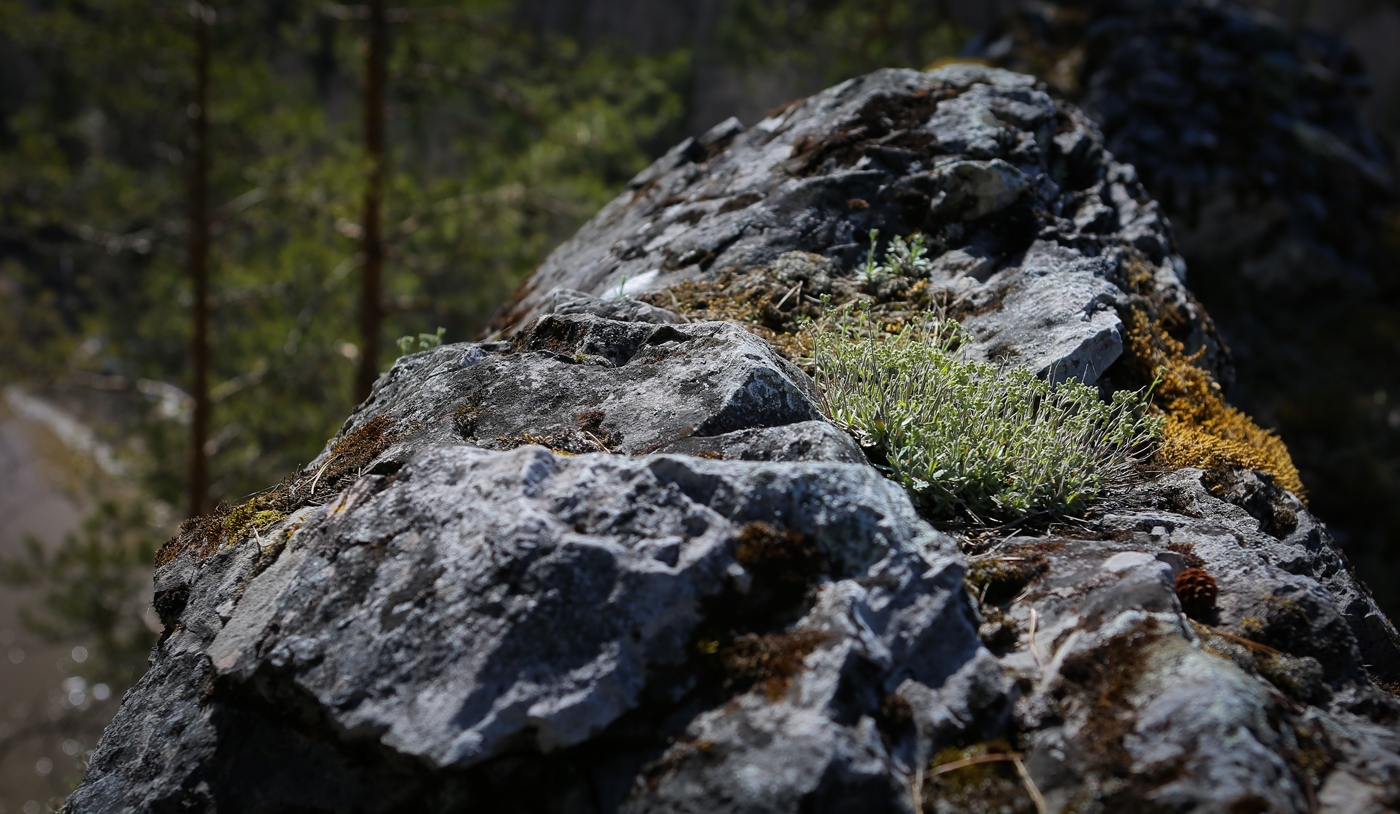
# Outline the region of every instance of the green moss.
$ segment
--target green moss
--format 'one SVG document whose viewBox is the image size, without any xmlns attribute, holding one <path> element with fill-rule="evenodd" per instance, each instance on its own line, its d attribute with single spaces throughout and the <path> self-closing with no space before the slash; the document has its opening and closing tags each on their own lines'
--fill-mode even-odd
<svg viewBox="0 0 1400 814">
<path fill-rule="evenodd" d="M 1311 622 L 1306 608 L 1291 598 L 1269 595 L 1262 599 L 1262 616 L 1242 618 L 1236 627 L 1240 636 L 1284 652 L 1305 654 L 1311 652 L 1315 644 L 1311 638 Z"/>
<path fill-rule="evenodd" d="M 255 532 L 259 533 L 287 517 L 287 513 L 274 508 L 261 508 L 259 502 L 256 498 L 232 510 L 225 522 L 225 538 L 227 543 L 232 543 Z"/>
<path fill-rule="evenodd" d="M 949 747 L 938 752 L 931 761 L 929 772 L 923 786 L 922 811 L 928 814 L 1034 814 L 1035 806 L 1012 762 L 1002 761 L 975 763 L 940 772 L 939 767 L 993 755 L 1011 754 L 1015 751 L 1006 740 L 999 738 L 967 746 Z"/>
<path fill-rule="evenodd" d="M 1262 637 L 1266 635 L 1267 626 L 1263 619 L 1256 617 L 1242 617 L 1236 626 L 1241 637 L 1258 642 Z"/>
<path fill-rule="evenodd" d="M 1324 704 L 1330 695 L 1321 664 L 1315 658 L 1291 656 L 1287 654 L 1277 654 L 1255 653 L 1258 673 L 1290 698 L 1305 704 Z"/>
<path fill-rule="evenodd" d="M 1297 746 L 1288 753 L 1289 761 L 1318 789 L 1327 776 L 1332 772 L 1338 762 L 1335 750 L 1327 738 L 1326 731 L 1318 720 L 1309 720 L 1293 725 L 1292 730 Z"/>
</svg>

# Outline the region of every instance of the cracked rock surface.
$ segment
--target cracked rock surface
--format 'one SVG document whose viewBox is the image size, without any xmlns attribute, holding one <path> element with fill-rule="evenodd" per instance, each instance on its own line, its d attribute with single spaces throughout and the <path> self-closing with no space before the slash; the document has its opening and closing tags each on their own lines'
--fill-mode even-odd
<svg viewBox="0 0 1400 814">
<path fill-rule="evenodd" d="M 687 281 L 710 281 L 737 269 L 776 263 L 788 252 L 814 252 L 850 274 L 869 251 L 869 230 L 880 229 L 879 244 L 920 229 L 929 236 L 935 270 L 928 283 L 962 309 L 979 356 L 1015 361 L 1058 378 L 1095 382 L 1123 352 L 1124 328 L 1118 311 L 1144 296 L 1180 312 L 1188 352 L 1206 349 L 1203 361 L 1228 383 L 1231 373 L 1212 326 L 1183 286 L 1185 265 L 1174 252 L 1172 232 L 1157 203 L 1148 197 L 1132 168 L 1106 154 L 1095 126 L 1080 111 L 1056 101 L 1028 76 L 975 65 L 955 65 L 928 73 L 888 69 L 848 81 L 786 108 L 748 129 L 733 119 L 677 146 L 631 181 L 629 188 L 546 260 L 498 317 L 502 326 L 522 325 L 581 294 L 604 298 L 667 290 Z"/>
<path fill-rule="evenodd" d="M 1025 7 L 1005 27 L 982 38 L 981 54 L 1007 66 L 1058 66 L 1045 77 L 1062 97 L 1073 101 L 1100 125 L 1108 150 L 1136 167 L 1144 185 L 1172 219 L 1181 253 L 1189 263 L 1192 292 L 1209 308 L 1242 373 L 1228 393 L 1230 401 L 1279 431 L 1290 447 L 1314 505 L 1377 588 L 1400 584 L 1400 502 L 1393 500 L 1400 463 L 1400 347 L 1392 339 L 1400 326 L 1400 282 L 1395 216 L 1400 199 L 1394 148 L 1369 127 L 1362 111 L 1372 85 L 1363 60 L 1342 41 L 1239 0 L 1073 0 Z M 1388 614 L 1400 612 L 1397 598 L 1382 597 Z"/>
<path fill-rule="evenodd" d="M 1400 809 L 1400 700 L 1385 688 L 1400 678 L 1397 632 L 1299 498 L 1256 472 L 1146 471 L 1081 517 L 981 531 L 929 523 L 845 434 L 823 418 L 814 381 L 755 333 L 616 294 L 689 294 L 726 274 L 777 280 L 779 290 L 881 296 L 852 282 L 874 227 L 887 237 L 924 229 L 935 251 L 921 287 L 940 290 L 969 331 L 971 354 L 1111 384 L 1131 310 L 1172 306 L 1181 343 L 1222 376 L 1229 359 L 1185 287 L 1166 221 L 1084 118 L 1017 74 L 966 66 L 934 72 L 884 71 L 831 88 L 747 130 L 733 121 L 668 153 L 546 263 L 507 312 L 508 340 L 441 347 L 399 359 L 317 459 L 278 488 L 287 510 L 263 526 L 190 526 L 164 550 L 154 589 L 166 632 L 103 739 L 67 811 L 1014 812 L 1379 812 Z"/>
</svg>

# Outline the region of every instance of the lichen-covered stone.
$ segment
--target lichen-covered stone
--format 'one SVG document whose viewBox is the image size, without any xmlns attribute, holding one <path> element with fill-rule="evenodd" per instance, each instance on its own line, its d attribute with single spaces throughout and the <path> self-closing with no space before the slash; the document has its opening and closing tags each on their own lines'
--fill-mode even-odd
<svg viewBox="0 0 1400 814">
<path fill-rule="evenodd" d="M 664 324 L 678 324 L 688 321 L 674 313 L 627 297 L 617 297 L 606 299 L 567 289 L 556 289 L 548 313 L 561 314 L 589 314 L 615 320 Z"/>
<path fill-rule="evenodd" d="M 1262 474 L 1227 469 L 1141 472 L 1080 517 L 1027 520 L 954 538 L 919 519 L 907 496 L 820 414 L 816 384 L 766 342 L 735 324 L 683 320 L 700 299 L 743 310 L 756 331 L 823 306 L 815 294 L 885 303 L 933 289 L 967 328 L 967 353 L 1112 387 L 1132 349 L 1124 330 L 1148 310 L 1170 327 L 1176 363 L 1190 350 L 1201 389 L 1228 376 L 1226 355 L 1184 287 L 1169 228 L 1128 167 L 1110 159 L 1089 122 L 1023 76 L 965 65 L 936 72 L 884 71 L 836 86 L 747 130 L 733 120 L 670 152 L 545 264 L 507 314 L 510 340 L 438 348 L 399 359 L 319 457 L 278 490 L 279 522 L 266 526 L 214 524 L 224 535 L 168 546 L 154 586 L 166 632 L 100 745 L 68 811 L 332 811 L 767 812 L 1031 810 L 1070 811 L 1379 811 L 1400 808 L 1400 702 L 1382 684 L 1400 679 L 1397 634 L 1303 502 Z M 924 229 L 935 252 L 919 281 L 857 278 L 871 226 L 886 236 Z M 1175 581 L 1188 568 L 1207 575 L 1217 594 L 1184 614 Z"/>
<path fill-rule="evenodd" d="M 762 707 L 767 752 L 785 768 L 764 780 L 773 804 L 752 810 L 787 810 L 832 778 L 863 775 L 895 791 L 933 745 L 995 713 L 1002 700 L 999 670 L 981 645 L 953 543 L 916 517 L 902 491 L 864 464 L 726 462 L 664 456 L 634 459 L 604 454 L 562 458 L 534 445 L 503 453 L 459 445 L 427 445 L 389 475 L 369 474 L 337 500 L 303 514 L 273 564 L 260 569 L 258 546 L 246 543 L 195 565 L 192 551 L 159 572 L 157 581 L 194 579 L 189 603 L 155 652 L 159 665 L 133 690 L 83 788 L 71 800 L 73 810 L 144 809 L 194 788 L 208 808 L 247 805 L 247 792 L 219 779 L 251 772 L 261 764 L 236 746 L 255 733 L 292 745 L 305 727 L 345 746 L 339 751 L 293 757 L 263 784 L 256 808 L 313 807 L 337 799 L 321 782 L 345 782 L 356 810 L 389 810 L 408 796 L 425 810 L 448 810 L 432 796 L 444 785 L 482 787 L 490 800 L 509 791 L 492 780 L 505 756 L 545 755 L 580 746 L 629 754 L 628 770 L 667 765 L 666 744 L 707 708 L 720 716 L 746 684 L 724 674 L 725 654 L 746 632 L 781 643 L 787 629 L 816 634 L 790 675 L 739 675 L 763 683 L 738 702 Z M 902 734 L 887 744 L 870 729 L 886 695 L 916 686 L 927 700 Z M 651 800 L 648 785 L 625 774 L 603 778 L 636 801 Z M 385 764 L 355 779 L 354 754 L 380 755 Z M 397 772 L 404 787 L 388 796 L 380 788 Z M 162 768 L 153 776 L 133 770 L 154 758 Z M 796 757 L 810 747 L 822 755 L 818 763 Z M 810 744 L 813 726 L 833 738 Z"/>
<path fill-rule="evenodd" d="M 1395 154 L 1364 111 L 1373 103 L 1365 61 L 1341 38 L 1267 10 L 1267 4 L 1229 0 L 1070 0 L 1023 6 L 971 49 L 1009 68 L 1057 66 L 1043 75 L 1054 92 L 1079 106 L 1100 125 L 1106 147 L 1122 162 L 1131 164 L 1172 221 L 1180 253 L 1192 269 L 1188 283 L 1216 321 L 1242 374 L 1228 394 L 1234 404 L 1282 433 L 1312 496 L 1354 562 L 1375 585 L 1400 585 L 1400 502 L 1394 499 L 1400 459 L 1400 345 L 1391 340 L 1400 328 L 1396 207 L 1400 198 Z M 1400 592 L 1388 589 L 1381 598 L 1386 612 L 1400 619 Z"/>
<path fill-rule="evenodd" d="M 1002 666 L 1031 690 L 1017 702 L 1018 723 L 1028 741 L 1026 766 L 1054 810 L 1090 799 L 1107 812 L 1156 805 L 1169 810 L 1220 810 L 1253 805 L 1261 810 L 1307 812 L 1332 772 L 1343 766 L 1367 766 L 1368 793 L 1391 800 L 1400 778 L 1400 740 L 1395 729 L 1400 700 L 1372 684 L 1367 671 L 1392 676 L 1400 665 L 1394 630 L 1350 575 L 1320 525 L 1297 503 L 1285 530 L 1209 493 L 1198 470 L 1188 468 L 1138 486 L 1123 509 L 1106 511 L 1079 534 L 1018 536 L 991 547 L 972 562 L 973 574 L 1005 559 L 1034 559 L 1037 567 L 1014 601 L 984 598 L 983 613 L 997 615 L 1017 633 L 997 646 Z M 1172 583 L 1189 566 L 1210 573 L 1220 589 L 1215 611 L 1199 623 L 1183 615 Z"/>
<path fill-rule="evenodd" d="M 602 451 L 643 454 L 690 436 L 713 436 L 750 428 L 778 426 L 821 419 L 811 379 L 760 340 L 736 326 L 714 322 L 671 325 L 640 321 L 622 322 L 585 314 L 542 316 L 512 343 L 451 345 L 401 358 L 342 428 L 342 436 L 383 415 L 390 419 L 403 445 L 464 441 L 501 449 L 534 442 L 572 453 Z M 310 466 L 320 466 L 330 450 Z"/>
<path fill-rule="evenodd" d="M 741 430 L 716 436 L 689 436 L 667 444 L 657 451 L 663 453 L 675 453 L 730 460 L 797 461 L 801 460 L 855 463 L 867 463 L 864 454 L 850 436 L 827 421 L 811 421 L 777 427 Z"/>
</svg>

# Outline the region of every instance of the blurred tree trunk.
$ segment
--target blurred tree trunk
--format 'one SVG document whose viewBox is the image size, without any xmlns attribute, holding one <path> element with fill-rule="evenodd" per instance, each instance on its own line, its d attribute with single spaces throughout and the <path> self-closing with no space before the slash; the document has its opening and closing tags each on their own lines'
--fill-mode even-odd
<svg viewBox="0 0 1400 814">
<path fill-rule="evenodd" d="M 193 517 L 205 512 L 209 480 L 206 448 L 210 419 L 208 330 L 209 326 L 209 292 L 208 257 L 209 253 L 208 186 L 209 164 L 207 137 L 208 121 L 207 110 L 210 54 L 209 31 L 215 15 L 212 7 L 195 2 L 190 8 L 195 28 L 195 80 L 193 100 L 187 110 L 191 123 L 189 146 L 189 224 L 188 263 L 193 292 L 193 323 L 192 354 L 194 410 L 191 425 L 190 450 L 189 515 Z"/>
<path fill-rule="evenodd" d="M 357 401 L 366 400 L 377 377 L 381 327 L 383 317 L 382 296 L 383 251 L 380 222 L 383 193 L 385 141 L 384 133 L 385 119 L 384 98 L 386 79 L 386 42 L 387 26 L 384 0 L 369 0 L 368 11 L 364 97 L 365 113 L 365 144 L 369 162 L 369 174 L 364 205 L 362 240 L 361 351 L 356 393 Z"/>
</svg>

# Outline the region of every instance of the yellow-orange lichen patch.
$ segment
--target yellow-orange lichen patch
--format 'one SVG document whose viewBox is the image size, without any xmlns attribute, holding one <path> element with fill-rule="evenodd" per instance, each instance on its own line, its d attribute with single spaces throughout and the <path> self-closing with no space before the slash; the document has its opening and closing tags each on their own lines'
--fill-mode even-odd
<svg viewBox="0 0 1400 814">
<path fill-rule="evenodd" d="M 1161 321 L 1151 319 L 1143 312 L 1135 310 L 1128 315 L 1128 349 L 1139 365 L 1153 372 L 1158 378 L 1153 401 L 1167 416 L 1160 455 L 1165 464 L 1174 468 L 1198 467 L 1217 476 L 1232 468 L 1250 468 L 1271 474 L 1280 486 L 1300 496 L 1304 496 L 1304 488 L 1297 469 L 1284 443 L 1275 432 L 1262 428 L 1244 413 L 1228 404 L 1210 373 L 1195 365 L 1200 353 L 1186 355 L 1183 344 L 1168 334 Z"/>
</svg>

